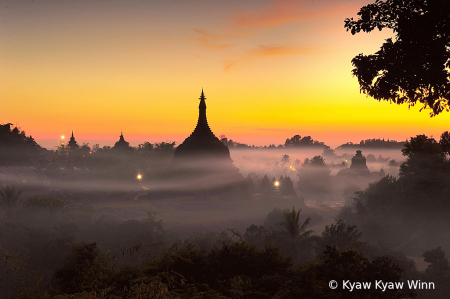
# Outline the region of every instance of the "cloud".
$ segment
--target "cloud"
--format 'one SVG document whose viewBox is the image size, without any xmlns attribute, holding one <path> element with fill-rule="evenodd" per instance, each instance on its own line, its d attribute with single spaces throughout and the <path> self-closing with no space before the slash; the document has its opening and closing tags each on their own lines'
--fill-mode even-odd
<svg viewBox="0 0 450 299">
<path fill-rule="evenodd" d="M 207 30 L 194 28 L 192 29 L 197 35 L 198 36 L 189 40 L 196 42 L 198 46 L 205 48 L 209 50 L 218 51 L 226 49 L 231 47 L 234 45 L 231 43 L 222 43 L 224 42 L 222 41 L 227 39 L 227 37 L 215 34 L 213 34 Z"/>
<path fill-rule="evenodd" d="M 288 55 L 311 55 L 315 53 L 317 49 L 311 46 L 307 47 L 308 46 L 288 45 L 260 45 L 246 52 L 246 56 L 257 58 L 264 58 L 273 56 Z"/>
<path fill-rule="evenodd" d="M 233 66 L 237 64 L 238 61 L 236 60 L 226 60 L 225 63 L 225 65 L 223 69 L 226 71 L 229 71 Z"/>
<path fill-rule="evenodd" d="M 260 10 L 255 12 L 248 12 L 238 11 L 235 15 L 231 17 L 232 23 L 240 27 L 262 27 L 300 21 L 302 18 L 303 14 L 300 9 L 299 1 L 289 0 L 271 0 L 267 6 Z"/>
<path fill-rule="evenodd" d="M 336 6 L 336 2 L 330 1 L 323 2 L 299 0 L 270 0 L 258 8 L 251 11 L 235 10 L 226 18 L 224 26 L 211 29 L 191 28 L 195 35 L 190 40 L 203 49 L 220 56 L 216 58 L 223 62 L 223 71 L 229 71 L 246 64 L 262 59 L 267 59 L 287 55 L 316 55 L 324 51 L 323 46 L 312 44 L 296 44 L 289 40 L 282 41 L 278 36 L 274 37 L 272 28 L 299 22 L 320 20 L 332 15 L 352 12 L 354 7 L 347 6 Z M 308 31 L 317 30 L 318 26 L 308 26 Z M 261 38 L 268 38 L 261 43 Z"/>
</svg>

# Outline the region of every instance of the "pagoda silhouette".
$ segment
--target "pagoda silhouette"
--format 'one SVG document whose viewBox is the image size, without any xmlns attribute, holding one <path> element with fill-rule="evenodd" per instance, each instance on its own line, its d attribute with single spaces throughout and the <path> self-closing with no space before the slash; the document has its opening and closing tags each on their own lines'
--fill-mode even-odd
<svg viewBox="0 0 450 299">
<path fill-rule="evenodd" d="M 199 115 L 196 127 L 189 137 L 175 149 L 173 160 L 162 176 L 162 182 L 163 190 L 157 193 L 169 195 L 193 196 L 204 198 L 218 197 L 222 199 L 241 198 L 246 198 L 251 197 L 247 181 L 239 172 L 239 169 L 233 164 L 228 147 L 221 142 L 213 133 L 208 124 L 206 114 L 206 99 L 202 88 L 199 107 Z"/>
<path fill-rule="evenodd" d="M 74 150 L 79 148 L 79 144 L 78 146 L 77 142 L 74 137 L 73 131 L 72 129 L 72 134 L 69 141 L 67 145 L 71 150 Z"/>
<path fill-rule="evenodd" d="M 125 141 L 122 131 L 121 130 L 121 135 L 119 137 L 119 141 L 117 141 L 113 147 L 113 149 L 118 150 L 130 149 L 129 142 Z"/>
</svg>

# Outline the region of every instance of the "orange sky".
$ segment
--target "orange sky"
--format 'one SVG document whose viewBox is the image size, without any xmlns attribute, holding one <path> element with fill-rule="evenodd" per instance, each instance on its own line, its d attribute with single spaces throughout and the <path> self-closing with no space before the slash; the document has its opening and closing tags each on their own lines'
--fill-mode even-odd
<svg viewBox="0 0 450 299">
<path fill-rule="evenodd" d="M 198 98 L 203 86 L 207 100 L 209 124 L 216 136 L 223 135 L 240 142 L 259 145 L 278 144 L 295 135 L 310 136 L 333 147 L 348 141 L 356 142 L 369 138 L 386 138 L 403 140 L 421 133 L 437 137 L 448 128 L 450 113 L 430 119 L 428 111 L 381 103 L 360 94 L 357 80 L 351 76 L 351 59 L 359 53 L 370 54 L 378 50 L 384 39 L 391 36 L 389 31 L 363 33 L 353 36 L 343 28 L 345 18 L 355 16 L 360 7 L 374 1 L 329 0 L 225 1 L 137 1 L 98 1 L 94 0 L 78 1 L 7 1 L 0 6 L 0 89 L 2 106 L 0 123 L 14 122 L 44 146 L 51 148 L 62 134 L 69 135 L 73 129 L 78 143 L 113 145 L 122 129 L 126 140 L 135 146 L 142 142 L 181 141 L 194 130 L 198 114 Z"/>
</svg>

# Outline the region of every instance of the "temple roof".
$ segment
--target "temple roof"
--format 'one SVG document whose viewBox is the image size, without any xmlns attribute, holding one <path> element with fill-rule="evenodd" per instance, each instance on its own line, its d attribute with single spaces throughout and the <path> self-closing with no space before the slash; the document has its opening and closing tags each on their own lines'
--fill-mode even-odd
<svg viewBox="0 0 450 299">
<path fill-rule="evenodd" d="M 208 124 L 206 114 L 206 105 L 205 101 L 206 99 L 204 95 L 203 88 L 201 94 L 200 98 L 199 109 L 199 115 L 197 125 L 193 132 L 190 136 L 206 136 L 215 137 Z"/>
<path fill-rule="evenodd" d="M 68 143 L 67 146 L 72 149 L 76 149 L 80 147 L 79 146 L 76 141 L 74 137 L 73 131 L 72 129 L 72 134 Z"/>
<path fill-rule="evenodd" d="M 119 137 L 119 141 L 116 142 L 113 148 L 118 149 L 128 149 L 129 147 L 129 142 L 126 142 L 123 135 L 122 131 L 121 130 L 121 135 Z"/>
<path fill-rule="evenodd" d="M 197 124 L 194 130 L 189 137 L 185 139 L 183 143 L 178 146 L 174 154 L 174 160 L 178 160 L 179 158 L 197 156 L 203 156 L 205 155 L 228 159 L 231 163 L 231 159 L 228 147 L 221 142 L 212 132 L 208 124 L 206 114 L 206 99 L 202 88 L 199 106 L 199 115 Z"/>
</svg>

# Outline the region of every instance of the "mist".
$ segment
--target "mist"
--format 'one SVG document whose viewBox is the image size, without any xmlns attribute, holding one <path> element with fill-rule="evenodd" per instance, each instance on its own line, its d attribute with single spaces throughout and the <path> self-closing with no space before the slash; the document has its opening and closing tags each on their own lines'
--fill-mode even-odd
<svg viewBox="0 0 450 299">
<path fill-rule="evenodd" d="M 238 237 L 262 250 L 269 243 L 280 248 L 285 257 L 292 255 L 295 263 L 301 264 L 319 257 L 327 241 L 321 241 L 331 224 L 359 228 L 357 250 L 371 256 L 387 254 L 411 274 L 427 269 L 422 253 L 429 249 L 441 247 L 445 252 L 450 251 L 450 236 L 443 228 L 449 224 L 433 221 L 435 214 L 422 212 L 421 220 L 429 224 L 425 235 L 413 223 L 405 224 L 402 217 L 397 218 L 389 211 L 379 216 L 360 216 L 362 201 L 370 208 L 371 191 L 384 180 L 391 182 L 401 178 L 399 173 L 400 165 L 406 161 L 400 150 L 368 149 L 362 151 L 368 171 L 366 175 L 344 175 L 350 170 L 356 149 L 327 151 L 323 148 L 299 149 L 286 148 L 270 149 L 230 149 L 231 161 L 202 156 L 198 159 L 188 159 L 182 162 L 173 160 L 174 147 L 163 150 L 128 149 L 122 152 L 107 149 L 84 153 L 74 151 L 71 157 L 62 156 L 30 166 L 1 166 L 0 179 L 7 184 L 13 183 L 21 198 L 14 210 L 0 212 L 0 224 L 13 223 L 19 227 L 30 227 L 44 231 L 53 230 L 53 239 L 71 235 L 70 245 L 85 242 L 97 242 L 100 249 L 109 252 L 120 252 L 121 248 L 131 248 L 140 243 L 165 243 L 178 242 L 179 246 L 190 244 L 207 252 L 226 244 L 234 244 Z M 293 210 L 301 210 L 299 223 L 307 223 L 314 242 L 295 253 L 277 239 L 283 234 L 282 225 L 286 214 Z M 119 262 L 137 264 L 139 260 L 163 253 L 165 246 L 138 254 L 135 258 L 122 258 Z M 12 251 L 25 246 L 26 235 L 22 241 L 14 241 L 9 237 L 4 238 L 12 245 L 4 245 Z M 70 247 L 60 247 L 59 258 L 47 265 L 54 267 L 62 262 Z M 35 242 L 52 242 L 43 237 Z M 437 234 L 430 235 L 430 230 Z"/>
</svg>

